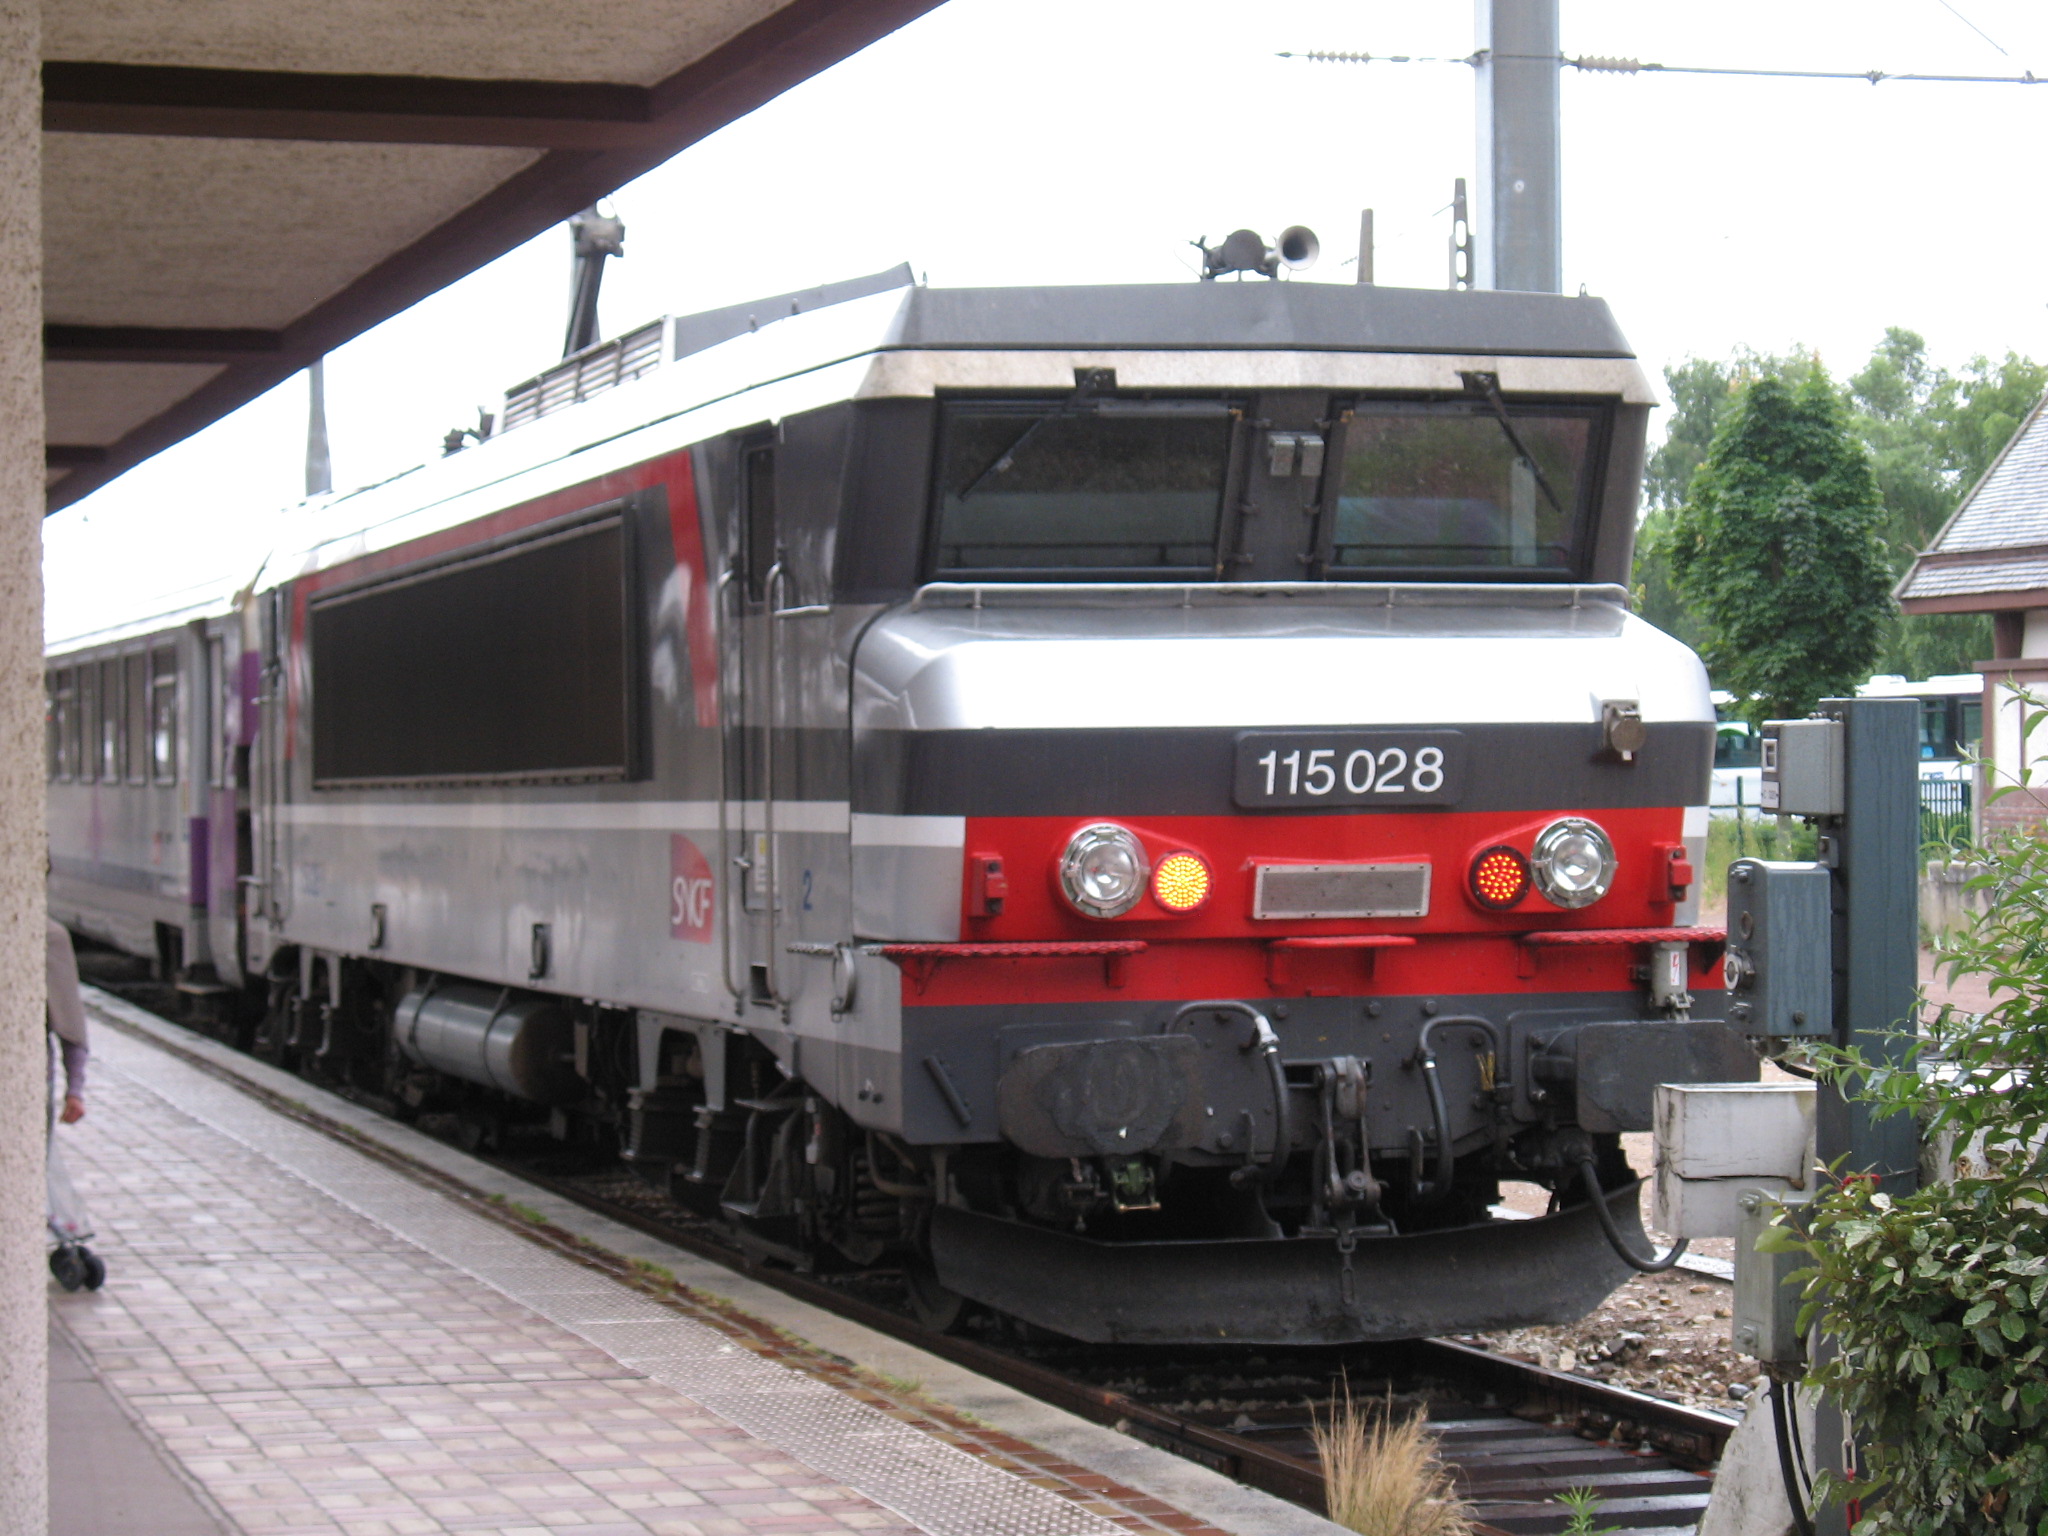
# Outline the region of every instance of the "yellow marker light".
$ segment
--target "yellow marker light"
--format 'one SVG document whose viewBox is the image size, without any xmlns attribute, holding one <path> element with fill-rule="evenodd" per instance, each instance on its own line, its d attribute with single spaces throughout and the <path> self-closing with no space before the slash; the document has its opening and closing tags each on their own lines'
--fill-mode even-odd
<svg viewBox="0 0 2048 1536">
<path fill-rule="evenodd" d="M 1193 852 L 1181 851 L 1167 855 L 1157 866 L 1153 878 L 1153 892 L 1160 906 L 1175 914 L 1192 912 L 1206 900 L 1212 886 L 1211 872 L 1205 862 Z"/>
</svg>

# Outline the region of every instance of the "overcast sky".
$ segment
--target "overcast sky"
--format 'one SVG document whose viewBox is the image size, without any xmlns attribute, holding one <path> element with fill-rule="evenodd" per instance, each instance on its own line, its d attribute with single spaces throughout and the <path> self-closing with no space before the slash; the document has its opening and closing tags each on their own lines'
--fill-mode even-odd
<svg viewBox="0 0 2048 1536">
<path fill-rule="evenodd" d="M 1192 238 L 1306 222 L 1325 242 L 1311 280 L 1351 282 L 1360 208 L 1375 208 L 1381 284 L 1443 287 L 1451 184 L 1474 170 L 1474 71 L 1457 63 L 1338 65 L 1275 56 L 1318 49 L 1461 58 L 1474 46 L 1471 0 L 1293 0 L 1266 6 L 1183 0 L 954 0 L 618 192 L 629 254 L 606 274 L 604 330 L 911 262 L 934 285 L 1193 281 Z M 1937 360 L 1955 366 L 1976 353 L 2048 355 L 2048 211 L 2037 172 L 2048 87 L 1586 75 L 1563 71 L 1564 287 L 1606 297 L 1652 374 L 1687 356 L 1808 346 L 1839 374 L 1857 366 L 1889 324 L 1920 330 Z M 49 520 L 46 546 L 50 631 L 61 635 L 120 592 L 160 592 L 250 567 L 302 489 L 306 394 L 301 376 Z M 568 291 L 568 237 L 554 230 L 340 349 L 326 368 L 336 487 L 378 480 L 437 452 L 440 436 L 558 357 Z M 1562 0 L 1563 51 L 1683 65 L 2048 76 L 2048 7 L 2034 0 L 1841 0 Z"/>
</svg>

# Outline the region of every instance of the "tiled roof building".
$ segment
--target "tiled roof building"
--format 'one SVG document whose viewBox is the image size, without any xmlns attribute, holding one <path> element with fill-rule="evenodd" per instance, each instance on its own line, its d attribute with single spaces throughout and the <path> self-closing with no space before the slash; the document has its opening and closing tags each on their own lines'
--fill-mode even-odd
<svg viewBox="0 0 2048 1536">
<path fill-rule="evenodd" d="M 1983 830 L 2048 822 L 2048 726 L 2022 744 L 2023 708 L 2016 691 L 2028 689 L 2048 700 L 2048 413 L 2048 399 L 2043 399 L 1900 582 L 1895 594 L 1906 613 L 1991 613 L 1994 619 L 1994 656 L 1977 664 L 1985 679 L 1983 752 L 1990 772 L 2003 784 L 2015 783 L 2023 767 L 2032 767 L 2035 785 L 1984 805 Z"/>
</svg>

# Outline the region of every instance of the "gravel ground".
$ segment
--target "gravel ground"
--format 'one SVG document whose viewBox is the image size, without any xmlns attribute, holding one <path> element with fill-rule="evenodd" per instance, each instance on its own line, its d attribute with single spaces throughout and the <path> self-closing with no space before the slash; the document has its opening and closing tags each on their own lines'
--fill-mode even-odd
<svg viewBox="0 0 2048 1536">
<path fill-rule="evenodd" d="M 1733 1353 L 1729 1345 L 1731 1286 L 1684 1271 L 1631 1278 L 1590 1316 L 1576 1324 L 1461 1337 L 1459 1341 L 1586 1378 L 1639 1391 L 1698 1408 L 1735 1412 L 1758 1378 L 1756 1363 Z"/>
</svg>

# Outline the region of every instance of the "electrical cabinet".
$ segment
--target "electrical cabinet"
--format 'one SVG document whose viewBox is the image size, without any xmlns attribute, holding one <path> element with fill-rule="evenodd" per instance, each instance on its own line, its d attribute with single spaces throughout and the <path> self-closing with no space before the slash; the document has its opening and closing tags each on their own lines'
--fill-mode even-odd
<svg viewBox="0 0 2048 1536">
<path fill-rule="evenodd" d="M 1829 869 L 1819 864 L 1741 859 L 1728 866 L 1728 946 L 1724 968 L 1729 1024 L 1746 1034 L 1775 1037 L 1818 1037 L 1832 1034 L 1833 1000 L 1832 918 L 1833 882 Z"/>
</svg>

